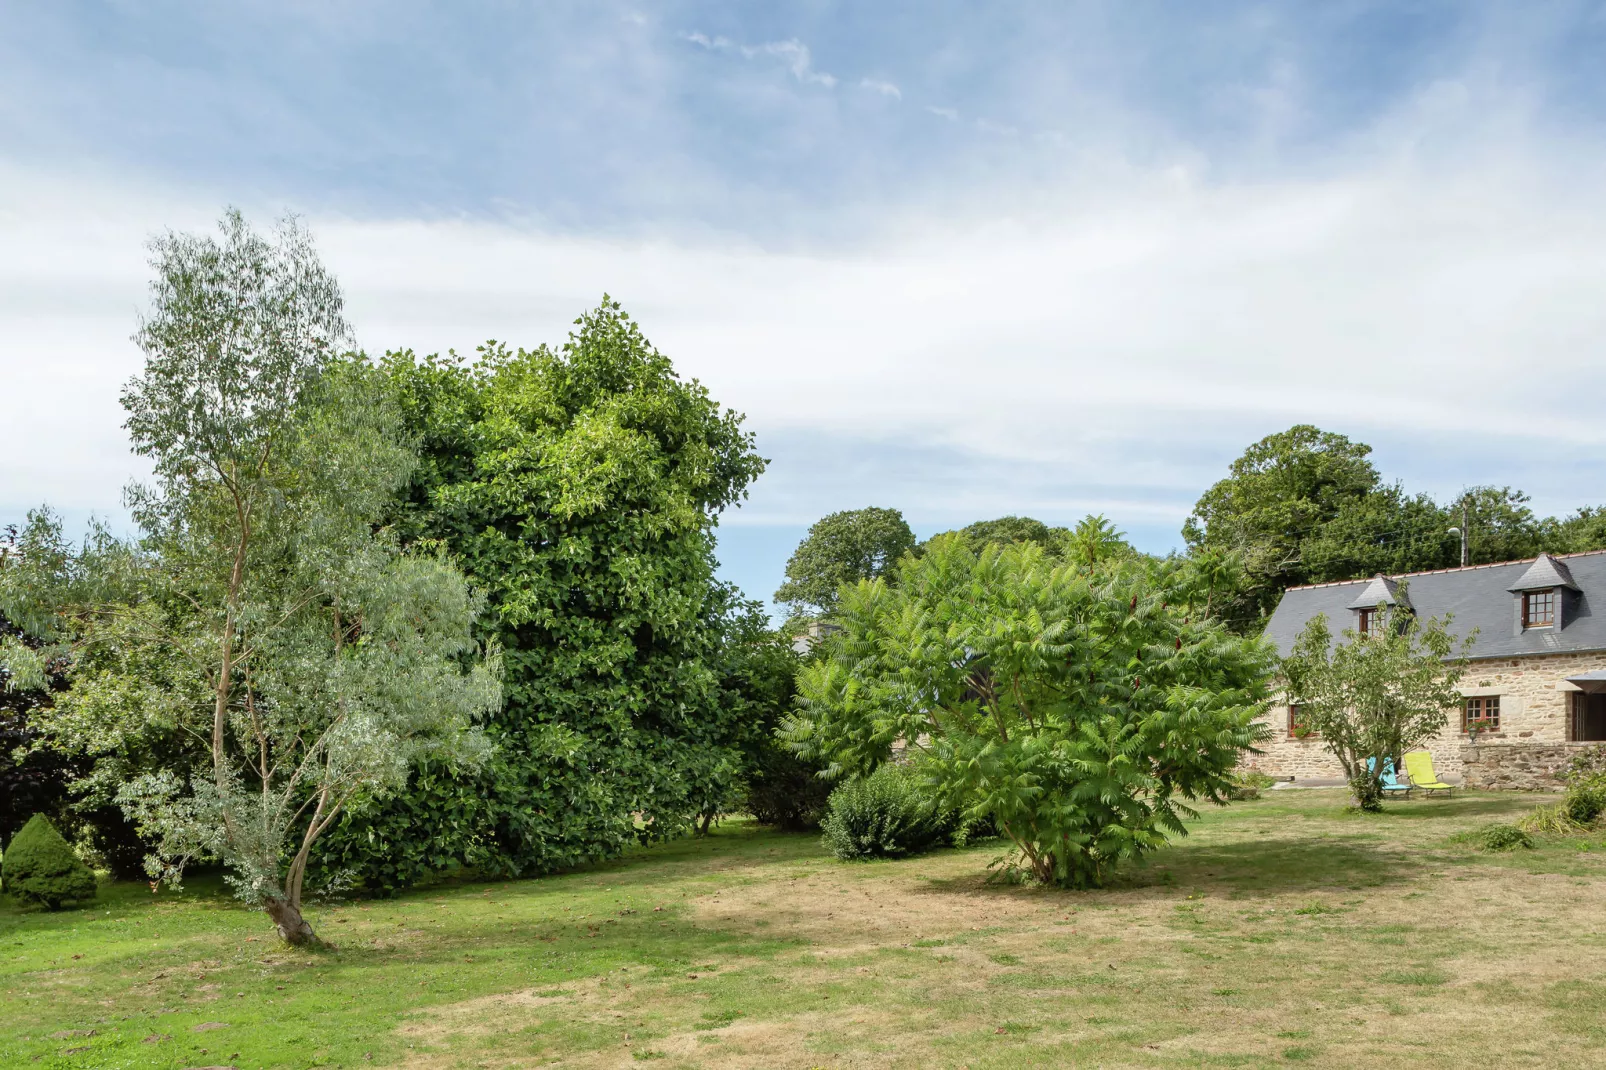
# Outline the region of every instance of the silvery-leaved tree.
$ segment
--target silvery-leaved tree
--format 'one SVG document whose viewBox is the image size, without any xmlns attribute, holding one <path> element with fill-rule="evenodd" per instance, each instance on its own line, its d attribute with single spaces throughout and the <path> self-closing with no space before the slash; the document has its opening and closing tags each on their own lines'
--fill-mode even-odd
<svg viewBox="0 0 1606 1070">
<path fill-rule="evenodd" d="M 290 944 L 317 941 L 300 907 L 310 849 L 343 813 L 401 788 L 414 761 L 426 755 L 476 762 L 487 746 L 474 723 L 500 704 L 498 655 L 478 649 L 470 632 L 481 603 L 456 567 L 434 556 L 403 553 L 377 521 L 416 461 L 384 379 L 362 359 L 339 355 L 349 336 L 338 288 L 293 220 L 263 238 L 232 211 L 222 221 L 220 239 L 172 233 L 153 242 L 153 309 L 135 336 L 147 363 L 122 396 L 135 449 L 153 461 L 154 481 L 129 492 L 141 537 L 124 545 L 97 538 L 76 550 L 62 542 L 59 524 L 38 513 L 20 537 L 21 563 L 0 575 L 0 607 L 54 643 L 30 656 L 66 659 L 72 684 L 44 727 L 64 747 L 105 754 L 155 724 L 168 731 L 188 752 L 125 783 L 118 800 L 157 844 L 151 875 L 175 881 L 194 857 L 221 858 L 240 897 L 265 909 Z"/>
<path fill-rule="evenodd" d="M 1367 813 L 1381 811 L 1383 762 L 1396 760 L 1440 731 L 1462 699 L 1458 688 L 1473 635 L 1458 643 L 1449 631 L 1450 617 L 1421 620 L 1407 610 L 1381 604 L 1376 609 L 1378 625 L 1366 634 L 1349 628 L 1335 638 L 1324 614 L 1311 619 L 1280 666 L 1288 701 L 1300 707 L 1300 724 L 1338 758 L 1359 808 Z"/>
</svg>

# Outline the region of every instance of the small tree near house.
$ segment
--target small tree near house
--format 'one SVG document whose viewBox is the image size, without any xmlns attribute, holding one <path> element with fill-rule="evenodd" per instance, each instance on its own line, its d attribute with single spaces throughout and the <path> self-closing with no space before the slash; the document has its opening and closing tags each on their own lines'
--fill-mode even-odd
<svg viewBox="0 0 1606 1070">
<path fill-rule="evenodd" d="M 1301 728 L 1318 737 L 1340 762 L 1360 810 L 1371 812 L 1381 811 L 1383 760 L 1396 758 L 1439 732 L 1462 700 L 1457 687 L 1464 671 L 1470 636 L 1458 646 L 1448 630 L 1449 617 L 1421 621 L 1407 610 L 1380 604 L 1376 619 L 1382 623 L 1366 634 L 1345 629 L 1336 644 L 1325 615 L 1312 618 L 1281 665 L 1289 701 L 1301 708 Z"/>
</svg>

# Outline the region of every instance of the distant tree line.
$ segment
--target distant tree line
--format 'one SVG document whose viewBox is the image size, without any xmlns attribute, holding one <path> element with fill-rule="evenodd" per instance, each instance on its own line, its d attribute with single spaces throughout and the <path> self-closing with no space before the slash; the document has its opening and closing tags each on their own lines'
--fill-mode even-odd
<svg viewBox="0 0 1606 1070">
<path fill-rule="evenodd" d="M 1225 612 L 1240 630 L 1256 630 L 1288 586 L 1451 567 L 1461 564 L 1462 531 L 1466 539 L 1468 565 L 1533 557 L 1541 551 L 1565 553 L 1606 548 L 1606 507 L 1585 506 L 1562 518 L 1536 516 L 1527 495 L 1511 487 L 1474 486 L 1446 502 L 1408 492 L 1401 483 L 1385 483 L 1370 459 L 1372 447 L 1310 425 L 1298 425 L 1252 444 L 1231 466 L 1229 474 L 1202 494 L 1182 531 L 1191 554 L 1231 555 L 1242 577 Z"/>
</svg>

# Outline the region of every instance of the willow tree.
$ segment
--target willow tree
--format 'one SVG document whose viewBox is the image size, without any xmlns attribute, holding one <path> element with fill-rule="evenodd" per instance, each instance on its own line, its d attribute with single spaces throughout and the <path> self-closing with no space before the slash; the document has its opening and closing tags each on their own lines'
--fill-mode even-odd
<svg viewBox="0 0 1606 1070">
<path fill-rule="evenodd" d="M 158 846 L 148 865 L 153 875 L 175 882 L 196 856 L 221 859 L 239 896 L 266 909 L 285 940 L 298 945 L 317 940 L 300 907 L 311 848 L 343 813 L 396 790 L 422 754 L 472 762 L 484 748 L 473 721 L 500 704 L 497 658 L 480 654 L 470 631 L 481 604 L 457 568 L 437 557 L 405 555 L 376 523 L 417 463 L 383 376 L 360 360 L 338 356 L 348 336 L 338 285 L 319 263 L 306 233 L 289 220 L 264 239 L 233 211 L 221 223 L 221 240 L 172 233 L 153 243 L 153 309 L 135 337 L 147 364 L 122 395 L 136 451 L 152 460 L 154 481 L 129 492 L 141 536 L 135 543 L 68 547 L 50 517 L 38 514 L 20 539 L 21 565 L 4 571 L 0 605 L 9 617 L 30 620 L 68 664 L 71 684 L 44 727 L 61 745 L 93 753 L 112 750 L 146 724 L 168 725 L 190 748 L 188 763 L 147 772 L 123 786 L 118 799 Z"/>
</svg>

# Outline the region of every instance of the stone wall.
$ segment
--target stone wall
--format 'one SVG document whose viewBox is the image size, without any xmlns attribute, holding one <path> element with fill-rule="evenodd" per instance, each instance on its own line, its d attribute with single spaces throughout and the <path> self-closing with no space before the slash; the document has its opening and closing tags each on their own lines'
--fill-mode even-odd
<svg viewBox="0 0 1606 1070">
<path fill-rule="evenodd" d="M 1463 747 L 1462 760 L 1463 778 L 1467 787 L 1496 790 L 1538 791 L 1561 791 L 1564 787 L 1562 779 L 1576 753 L 1601 744 L 1586 743 L 1488 743 L 1481 741 L 1476 745 Z"/>
<path fill-rule="evenodd" d="M 1550 771 L 1541 744 L 1566 752 L 1563 766 L 1578 747 L 1568 743 L 1571 695 L 1578 689 L 1564 678 L 1606 668 L 1606 652 L 1488 659 L 1470 662 L 1459 686 L 1463 696 L 1500 696 L 1500 730 L 1480 736 L 1477 747 L 1469 747 L 1460 712 L 1453 710 L 1446 728 L 1424 744 L 1433 757 L 1436 772 L 1449 782 L 1461 782 L 1472 775 L 1486 782 L 1483 786 L 1542 791 Z M 1263 755 L 1247 756 L 1242 765 L 1273 776 L 1303 779 L 1343 776 L 1338 762 L 1317 738 L 1295 739 L 1288 736 L 1288 705 L 1274 702 L 1263 719 L 1273 730 L 1273 739 L 1262 747 Z M 1468 759 L 1480 763 L 1476 772 L 1466 769 Z M 1500 745 L 1509 745 L 1507 750 L 1495 751 Z"/>
<path fill-rule="evenodd" d="M 1271 707 L 1268 719 L 1274 734 L 1270 742 L 1260 745 L 1261 755 L 1246 755 L 1241 767 L 1279 778 L 1293 778 L 1295 782 L 1312 779 L 1344 778 L 1342 766 L 1318 737 L 1288 738 L 1288 709 L 1285 703 Z"/>
</svg>

